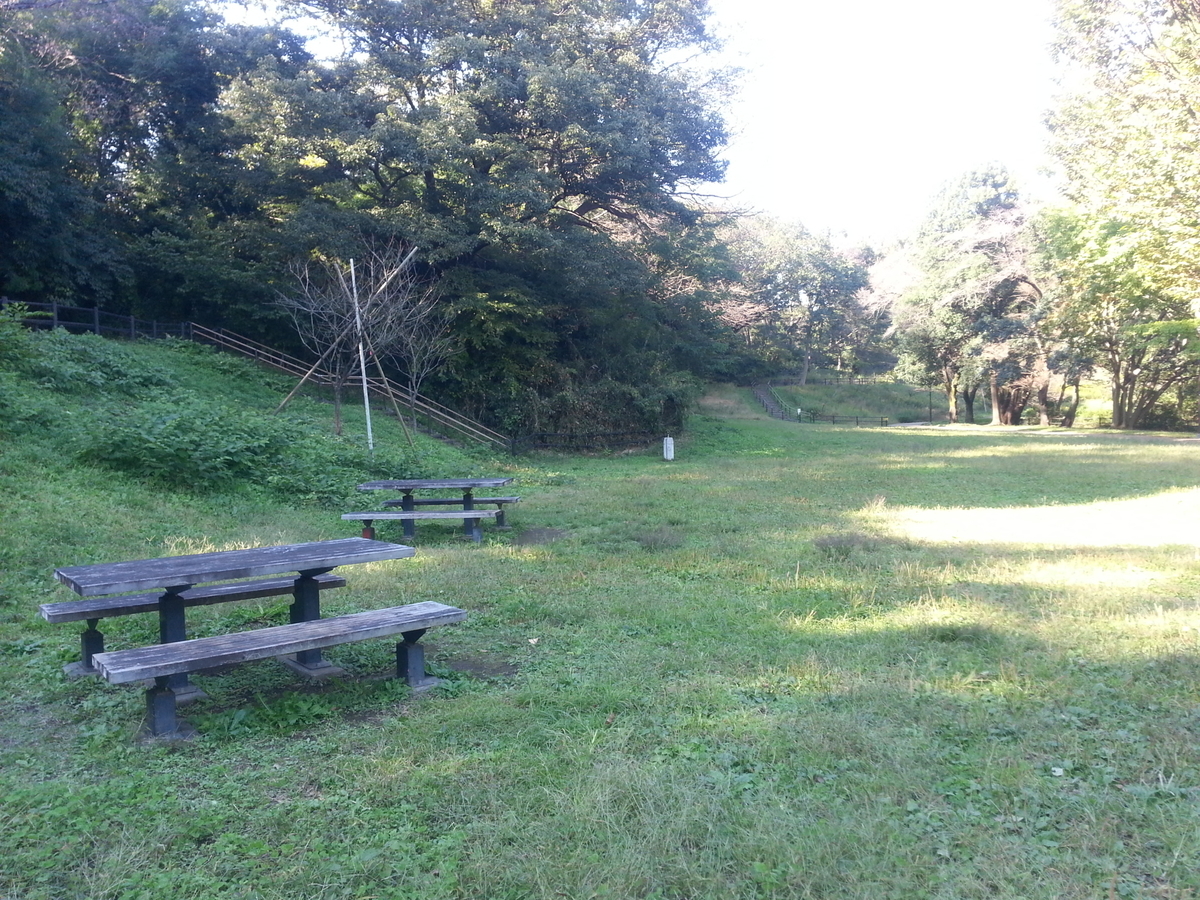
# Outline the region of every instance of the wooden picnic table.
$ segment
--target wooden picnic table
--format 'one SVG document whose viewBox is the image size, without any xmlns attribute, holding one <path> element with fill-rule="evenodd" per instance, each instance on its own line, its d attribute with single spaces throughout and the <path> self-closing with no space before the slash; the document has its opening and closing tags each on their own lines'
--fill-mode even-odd
<svg viewBox="0 0 1200 900">
<path fill-rule="evenodd" d="M 113 563 L 64 567 L 56 570 L 55 577 L 85 599 L 142 590 L 162 590 L 157 602 L 161 644 L 186 640 L 185 608 L 189 603 L 185 593 L 197 584 L 297 572 L 292 588 L 291 622 L 320 620 L 319 577 L 338 566 L 411 557 L 415 552 L 412 547 L 360 538 L 340 539 Z M 321 657 L 320 649 L 296 653 L 295 667 L 309 675 L 327 674 L 330 667 Z M 186 685 L 186 675 L 177 676 L 173 687 Z"/>
<path fill-rule="evenodd" d="M 89 621 L 83 640 L 84 662 L 113 684 L 127 683 L 152 678 L 155 685 L 146 691 L 148 731 L 155 736 L 182 736 L 175 704 L 196 691 L 188 684 L 188 672 L 275 656 L 302 673 L 317 677 L 342 671 L 322 660 L 321 649 L 350 642 L 399 634 L 404 638 L 396 647 L 396 672 L 415 690 L 438 682 L 425 672 L 424 651 L 417 642 L 428 628 L 464 621 L 466 611 L 430 601 L 321 619 L 319 590 L 344 584 L 344 579 L 327 574 L 337 566 L 411 557 L 415 551 L 408 546 L 360 538 L 331 540 L 105 564 L 63 567 L 54 576 L 85 599 L 42 606 L 42 615 L 51 621 Z M 187 606 L 287 593 L 289 586 L 294 597 L 289 624 L 187 640 L 184 615 Z M 156 610 L 160 620 L 160 644 L 106 653 L 95 624 L 101 617 Z M 297 572 L 296 578 L 224 583 L 230 580 Z M 137 595 L 127 592 L 147 590 L 163 592 Z M 208 581 L 223 583 L 196 589 Z"/>
<path fill-rule="evenodd" d="M 410 513 L 423 503 L 440 502 L 436 500 L 419 500 L 413 497 L 414 491 L 435 490 L 458 490 L 462 492 L 462 509 L 474 510 L 476 500 L 474 493 L 477 488 L 491 489 L 508 485 L 513 481 L 513 477 L 489 477 L 484 478 L 406 479 L 373 481 L 358 485 L 358 489 L 364 491 L 400 491 L 402 495 L 399 505 L 402 511 Z M 415 524 L 413 518 L 403 519 L 403 533 L 406 538 L 415 536 Z M 474 531 L 479 527 L 477 519 L 474 526 L 468 521 L 464 521 L 464 532 L 475 537 Z M 492 498 L 513 503 L 517 498 Z"/>
</svg>

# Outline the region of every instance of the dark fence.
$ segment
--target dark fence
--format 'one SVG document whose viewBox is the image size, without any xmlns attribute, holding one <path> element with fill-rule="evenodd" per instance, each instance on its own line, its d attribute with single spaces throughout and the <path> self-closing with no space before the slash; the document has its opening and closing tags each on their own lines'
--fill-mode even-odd
<svg viewBox="0 0 1200 900">
<path fill-rule="evenodd" d="M 807 421 L 811 423 L 849 424 L 853 422 L 856 427 L 862 425 L 887 427 L 890 420 L 886 417 L 857 416 L 843 415 L 822 415 L 804 412 L 798 421 Z"/>
<path fill-rule="evenodd" d="M 855 385 L 888 384 L 895 383 L 896 379 L 889 375 L 822 374 L 818 375 L 811 374 L 805 379 L 804 386 L 821 385 Z M 802 385 L 798 376 L 788 378 L 772 378 L 773 383 L 784 385 Z"/>
<path fill-rule="evenodd" d="M 614 432 L 610 433 L 538 433 L 516 436 L 511 439 L 511 449 L 513 453 L 539 449 L 570 451 L 591 451 L 621 449 L 648 446 L 662 439 L 662 434 L 642 432 Z"/>
<path fill-rule="evenodd" d="M 155 339 L 169 337 L 191 338 L 190 322 L 161 323 L 103 311 L 97 308 L 77 308 L 52 302 L 48 303 L 25 302 L 24 306 L 32 313 L 38 313 L 22 319 L 22 325 L 33 328 L 62 328 L 73 333 L 89 332 L 110 337 L 135 339 L 142 337 Z M 0 297 L 0 306 L 7 306 L 14 302 Z"/>
</svg>

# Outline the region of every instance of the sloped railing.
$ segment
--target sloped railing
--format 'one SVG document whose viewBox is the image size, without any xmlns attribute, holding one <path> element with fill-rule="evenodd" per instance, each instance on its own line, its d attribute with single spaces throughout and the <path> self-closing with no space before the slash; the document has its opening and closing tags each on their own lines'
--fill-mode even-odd
<svg viewBox="0 0 1200 900">
<path fill-rule="evenodd" d="M 467 440 L 507 451 L 513 450 L 513 439 L 420 394 L 412 394 L 404 387 L 386 378 L 372 376 L 367 378 L 368 389 L 378 395 L 395 401 L 434 430 L 453 438 Z M 312 365 L 266 345 L 224 329 L 216 330 L 191 322 L 191 339 L 211 344 L 251 358 L 296 377 L 309 376 L 309 380 L 320 385 L 330 385 L 336 381 L 336 375 L 321 367 L 313 369 Z"/>
<path fill-rule="evenodd" d="M 802 423 L 806 421 L 810 423 L 848 424 L 852 423 L 856 426 L 871 426 L 888 427 L 890 421 L 887 417 L 856 415 L 844 415 L 822 414 L 797 409 L 794 415 L 789 410 L 795 407 L 788 406 L 784 397 L 769 383 L 754 386 L 753 392 L 768 414 L 774 418 Z"/>
<path fill-rule="evenodd" d="M 775 391 L 769 384 L 753 385 L 752 392 L 762 405 L 769 416 L 780 419 L 786 419 L 791 418 L 785 413 L 784 408 Z"/>
</svg>

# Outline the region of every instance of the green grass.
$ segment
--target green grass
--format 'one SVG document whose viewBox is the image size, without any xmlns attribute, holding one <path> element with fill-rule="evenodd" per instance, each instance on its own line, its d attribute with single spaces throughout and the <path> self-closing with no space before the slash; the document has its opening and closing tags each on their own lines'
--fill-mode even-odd
<svg viewBox="0 0 1200 900">
<path fill-rule="evenodd" d="M 356 644 L 329 652 L 351 675 L 313 689 L 270 660 L 197 679 L 211 698 L 187 711 L 201 738 L 176 746 L 138 743 L 139 690 L 63 679 L 59 666 L 77 655 L 77 629 L 41 622 L 36 604 L 70 596 L 50 578 L 55 565 L 347 535 L 338 510 L 234 490 L 216 494 L 178 493 L 73 463 L 34 441 L 0 445 L 5 567 L 0 594 L 0 896 L 18 898 L 785 898 L 1182 898 L 1200 895 L 1200 651 L 1197 441 L 1156 436 L 1007 430 L 802 428 L 765 419 L 739 390 L 715 389 L 669 464 L 655 454 L 507 459 L 442 456 L 436 464 L 515 475 L 512 532 L 487 529 L 482 547 L 461 540 L 452 526 L 418 525 L 417 557 L 348 570 L 350 586 L 325 597 L 330 613 L 433 598 L 469 609 L 468 622 L 426 636 L 431 662 L 446 686 L 417 698 L 387 679 L 388 642 Z M 283 603 L 256 601 L 188 613 L 197 635 L 283 620 Z M 113 648 L 154 640 L 154 622 L 132 617 L 105 626 Z"/>
<path fill-rule="evenodd" d="M 901 383 L 855 384 L 815 384 L 801 385 L 782 385 L 775 388 L 785 400 L 790 411 L 801 408 L 806 414 L 887 418 L 890 424 L 920 421 L 946 422 L 945 397 L 936 390 L 932 392 Z"/>
<path fill-rule="evenodd" d="M 937 388 L 932 391 L 897 382 L 872 384 L 835 384 L 781 385 L 776 388 L 791 412 L 800 407 L 807 414 L 888 418 L 891 425 L 910 422 L 946 423 L 947 419 L 945 395 Z M 1083 387 L 1080 404 L 1076 417 L 1076 427 L 1093 428 L 1100 422 L 1111 422 L 1111 400 L 1107 386 L 1098 382 L 1088 382 Z M 990 409 L 986 384 L 976 394 L 975 414 L 977 423 L 984 424 L 990 421 Z M 960 423 L 966 410 L 959 404 Z M 1063 403 L 1064 409 L 1070 403 L 1067 397 Z M 819 375 L 814 377 L 814 382 L 821 380 Z"/>
</svg>

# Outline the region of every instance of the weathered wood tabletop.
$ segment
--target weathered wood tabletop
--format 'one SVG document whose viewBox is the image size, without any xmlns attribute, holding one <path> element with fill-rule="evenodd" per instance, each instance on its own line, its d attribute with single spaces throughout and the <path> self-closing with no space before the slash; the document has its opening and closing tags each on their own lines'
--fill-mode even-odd
<svg viewBox="0 0 1200 900">
<path fill-rule="evenodd" d="M 485 478 L 420 479 L 381 480 L 358 485 L 358 490 L 396 490 L 406 492 L 428 489 L 457 489 L 470 492 L 477 488 L 491 488 L 507 485 L 513 481 L 513 477 Z"/>
<path fill-rule="evenodd" d="M 403 545 L 354 537 L 341 539 L 114 563 L 65 567 L 55 570 L 56 579 L 84 597 L 140 590 L 174 587 L 289 572 L 307 572 L 332 569 L 337 566 L 411 557 L 415 552 L 413 548 Z"/>
</svg>

